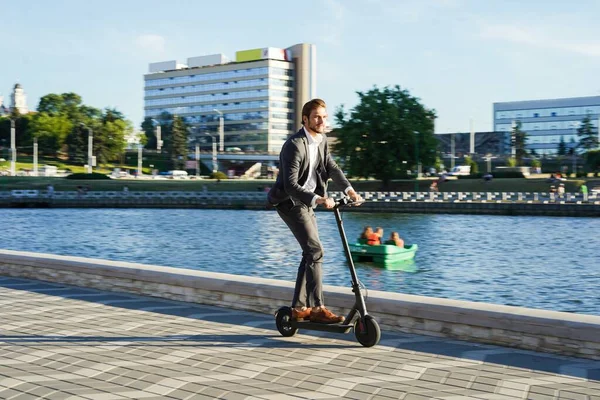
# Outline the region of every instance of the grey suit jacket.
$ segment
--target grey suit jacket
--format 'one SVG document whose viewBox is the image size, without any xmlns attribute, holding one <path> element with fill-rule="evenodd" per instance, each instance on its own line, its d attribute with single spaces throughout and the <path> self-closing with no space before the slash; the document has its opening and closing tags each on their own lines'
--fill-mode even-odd
<svg viewBox="0 0 600 400">
<path fill-rule="evenodd" d="M 329 178 L 344 189 L 350 186 L 350 184 L 339 167 L 332 159 L 328 149 L 327 138 L 323 133 L 323 139 L 319 146 L 319 155 L 316 168 L 317 185 L 314 193 L 302 188 L 308 178 L 309 169 L 308 140 L 303 127 L 285 142 L 280 153 L 280 170 L 275 184 L 268 193 L 269 203 L 276 205 L 290 198 L 294 204 L 300 202 L 310 206 L 314 195 L 326 196 L 327 184 Z"/>
</svg>

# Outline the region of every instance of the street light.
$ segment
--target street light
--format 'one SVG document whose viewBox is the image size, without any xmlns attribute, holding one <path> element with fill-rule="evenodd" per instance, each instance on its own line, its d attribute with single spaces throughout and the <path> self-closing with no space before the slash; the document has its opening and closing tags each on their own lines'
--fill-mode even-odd
<svg viewBox="0 0 600 400">
<path fill-rule="evenodd" d="M 213 109 L 213 111 L 217 112 L 219 115 L 219 136 L 220 140 L 219 147 L 219 151 L 222 152 L 224 151 L 224 124 L 223 113 L 217 109 Z"/>
<path fill-rule="evenodd" d="M 212 159 L 213 169 L 213 173 L 217 173 L 217 147 L 216 140 L 214 136 L 206 132 L 203 133 L 212 138 Z"/>
<path fill-rule="evenodd" d="M 11 121 L 11 130 L 10 128 L 11 136 L 11 157 L 10 172 L 11 176 L 15 176 L 16 174 L 16 141 L 15 122 L 12 118 Z"/>
<path fill-rule="evenodd" d="M 86 127 L 88 131 L 88 156 L 87 173 L 91 174 L 92 172 L 93 158 L 93 134 L 92 129 L 88 127 L 83 123 L 81 123 L 80 126 L 85 129 Z"/>
<path fill-rule="evenodd" d="M 157 148 L 157 152 L 160 152 L 163 144 L 163 142 L 161 139 L 161 126 L 159 122 L 155 119 L 150 119 L 155 122 L 156 126 L 156 132 Z"/>
<path fill-rule="evenodd" d="M 417 175 L 415 181 L 415 192 L 418 192 L 418 180 L 421 174 L 421 167 L 419 159 L 419 133 L 418 131 L 414 131 L 415 139 L 415 151 L 416 159 Z"/>
</svg>

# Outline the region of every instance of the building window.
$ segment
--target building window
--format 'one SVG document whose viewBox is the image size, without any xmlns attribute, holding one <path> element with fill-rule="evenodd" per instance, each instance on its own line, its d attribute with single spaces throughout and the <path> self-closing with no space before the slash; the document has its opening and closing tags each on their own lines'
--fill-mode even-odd
<svg viewBox="0 0 600 400">
<path fill-rule="evenodd" d="M 551 112 L 551 116 L 554 117 L 557 115 L 556 112 Z"/>
<path fill-rule="evenodd" d="M 536 118 L 539 117 L 539 113 L 535 113 L 532 115 Z"/>
</svg>

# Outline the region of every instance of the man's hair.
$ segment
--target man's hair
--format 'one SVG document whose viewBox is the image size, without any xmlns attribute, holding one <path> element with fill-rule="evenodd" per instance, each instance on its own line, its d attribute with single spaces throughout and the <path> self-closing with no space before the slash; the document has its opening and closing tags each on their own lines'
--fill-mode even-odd
<svg viewBox="0 0 600 400">
<path fill-rule="evenodd" d="M 312 111 L 320 107 L 326 108 L 326 103 L 321 99 L 315 98 L 305 103 L 302 109 L 302 114 L 301 118 L 302 120 L 302 124 L 304 124 L 304 122 L 303 118 L 305 115 L 308 119 L 309 118 Z"/>
</svg>

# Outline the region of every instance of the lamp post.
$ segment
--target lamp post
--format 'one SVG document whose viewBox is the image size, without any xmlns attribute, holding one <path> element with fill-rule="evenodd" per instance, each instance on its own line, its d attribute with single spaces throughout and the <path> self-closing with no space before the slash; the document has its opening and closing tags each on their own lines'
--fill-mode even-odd
<svg viewBox="0 0 600 400">
<path fill-rule="evenodd" d="M 415 181 L 415 192 L 418 192 L 418 184 L 419 186 L 418 180 L 421 174 L 421 167 L 419 157 L 419 133 L 418 131 L 414 131 L 415 139 L 415 149 L 416 165 L 417 173 Z"/>
<path fill-rule="evenodd" d="M 87 126 L 83 123 L 80 123 L 80 127 L 83 129 L 87 129 L 88 131 L 88 147 L 87 168 L 87 173 L 92 173 L 92 168 L 94 160 L 93 153 L 93 133 L 91 128 Z"/>
<path fill-rule="evenodd" d="M 34 164 L 33 169 L 33 176 L 38 176 L 38 142 L 37 138 L 34 138 L 33 151 L 34 151 L 33 160 Z"/>
<path fill-rule="evenodd" d="M 219 141 L 220 139 L 219 146 L 219 151 L 222 152 L 224 151 L 224 124 L 223 113 L 217 109 L 213 109 L 213 111 L 217 112 L 219 115 Z"/>
<path fill-rule="evenodd" d="M 573 147 L 572 150 L 572 168 L 575 178 L 577 175 L 577 158 L 576 147 Z"/>
<path fill-rule="evenodd" d="M 156 140 L 157 152 L 160 153 L 162 148 L 163 142 L 161 139 L 161 126 L 159 122 L 155 119 L 152 119 L 152 121 L 154 121 L 156 125 Z"/>
<path fill-rule="evenodd" d="M 217 147 L 216 140 L 214 136 L 209 134 L 205 132 L 206 135 L 211 137 L 212 141 L 212 159 L 213 169 L 213 173 L 216 173 L 217 171 Z"/>
<path fill-rule="evenodd" d="M 15 122 L 12 118 L 11 121 L 11 130 L 10 128 L 11 136 L 11 154 L 10 175 L 15 177 L 16 173 L 16 141 Z"/>
<path fill-rule="evenodd" d="M 93 134 L 92 129 L 88 127 L 88 167 L 87 172 L 91 174 L 92 173 L 93 157 Z"/>
<path fill-rule="evenodd" d="M 200 152 L 199 149 L 199 145 L 200 144 L 196 143 L 195 148 L 195 159 L 196 173 L 196 177 L 199 177 L 200 175 L 200 171 L 199 156 Z"/>
<path fill-rule="evenodd" d="M 138 144 L 138 158 L 137 173 L 136 178 L 140 178 L 143 174 L 142 170 L 143 168 L 143 146 L 142 144 Z"/>
</svg>

